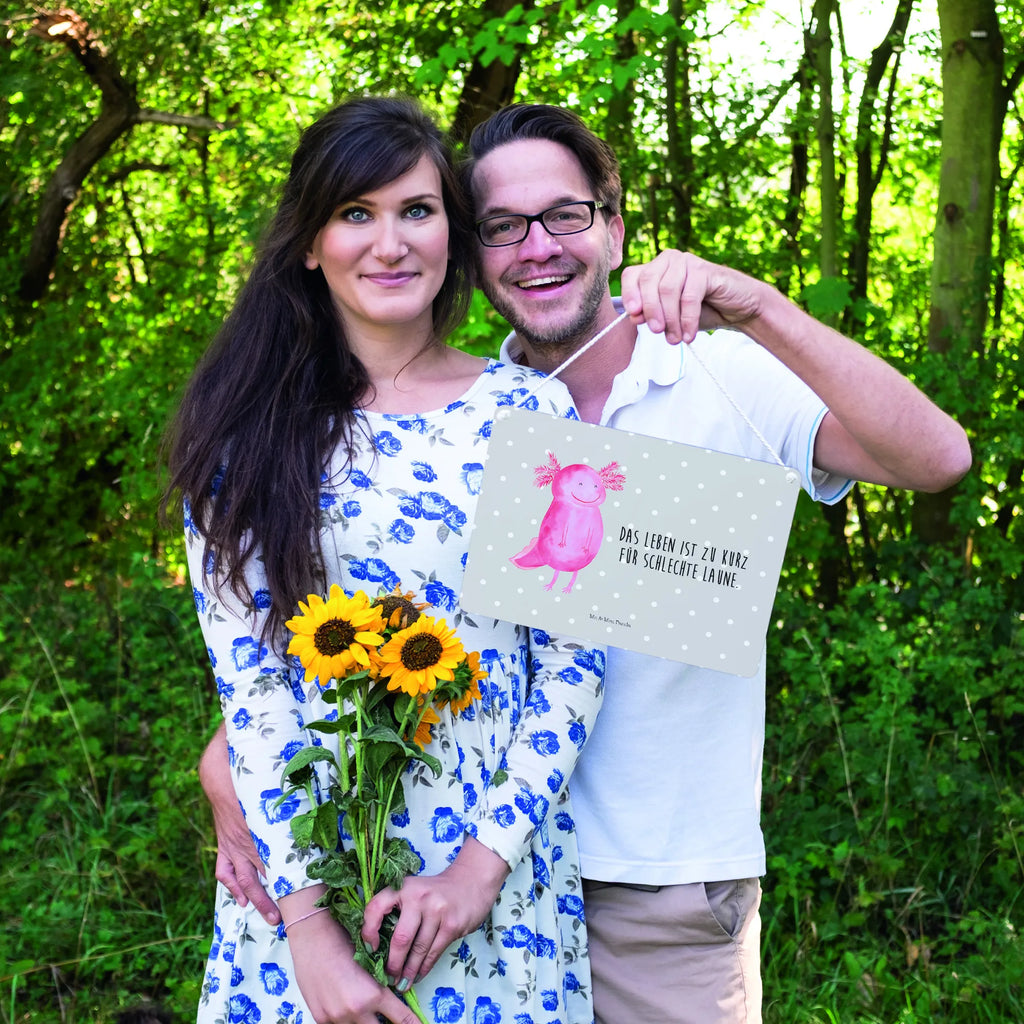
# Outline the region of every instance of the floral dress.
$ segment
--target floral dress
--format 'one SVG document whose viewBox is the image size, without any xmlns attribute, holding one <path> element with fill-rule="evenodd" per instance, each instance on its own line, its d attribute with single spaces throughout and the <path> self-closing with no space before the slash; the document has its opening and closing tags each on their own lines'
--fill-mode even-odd
<svg viewBox="0 0 1024 1024">
<path fill-rule="evenodd" d="M 474 932 L 452 945 L 415 991 L 428 1019 L 447 1024 L 589 1024 L 593 1020 L 585 929 L 573 817 L 566 784 L 600 707 L 605 652 L 572 640 L 463 612 L 458 601 L 492 420 L 500 407 L 522 404 L 545 413 L 575 417 L 567 392 L 551 381 L 540 398 L 529 393 L 539 379 L 530 371 L 491 361 L 468 392 L 444 409 L 416 415 L 360 414 L 352 468 L 338 459 L 322 483 L 320 498 L 323 549 L 330 583 L 374 596 L 399 584 L 455 628 L 467 651 L 477 651 L 489 677 L 479 683 L 483 699 L 455 719 L 445 708 L 427 750 L 443 763 L 440 778 L 418 763 L 404 777 L 406 809 L 391 819 L 392 834 L 405 837 L 422 860 L 423 873 L 438 874 L 452 861 L 468 833 L 505 859 L 512 868 L 490 917 Z M 278 897 L 310 884 L 305 868 L 315 856 L 293 843 L 288 819 L 306 807 L 298 795 L 281 802 L 281 768 L 303 744 L 337 742 L 337 738 L 304 730 L 304 723 L 331 716 L 314 682 L 306 685 L 298 659 L 283 659 L 258 640 L 269 598 L 256 570 L 251 575 L 253 602 L 246 608 L 226 590 L 217 596 L 204 573 L 202 537 L 186 512 L 186 535 L 196 602 L 218 685 L 227 729 L 234 785 L 265 869 L 267 891 Z M 218 886 L 215 926 L 197 1019 L 204 1024 L 314 1024 L 296 984 L 286 935 Z"/>
</svg>

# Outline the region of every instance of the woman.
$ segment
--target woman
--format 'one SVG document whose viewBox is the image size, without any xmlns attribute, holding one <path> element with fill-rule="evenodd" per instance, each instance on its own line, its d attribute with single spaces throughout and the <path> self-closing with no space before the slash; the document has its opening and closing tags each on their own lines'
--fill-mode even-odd
<svg viewBox="0 0 1024 1024">
<path fill-rule="evenodd" d="M 392 825 L 424 859 L 423 873 L 402 886 L 399 927 L 413 945 L 396 987 L 414 982 L 418 1001 L 432 1021 L 592 1021 L 576 850 L 565 784 L 600 703 L 604 653 L 504 622 L 474 623 L 457 604 L 491 419 L 499 407 L 521 402 L 534 380 L 530 372 L 468 355 L 443 343 L 465 312 L 470 294 L 471 226 L 440 132 L 414 103 L 378 97 L 342 104 L 311 126 L 300 140 L 278 210 L 248 282 L 189 386 L 172 431 L 171 489 L 184 497 L 189 565 L 228 729 L 236 789 L 284 920 L 275 930 L 221 887 L 199 1021 L 343 1022 L 413 1021 L 404 1003 L 355 965 L 347 933 L 314 903 L 323 890 L 305 876 L 310 854 L 293 843 L 287 819 L 305 807 L 278 803 L 281 767 L 298 746 L 311 740 L 303 726 L 328 711 L 286 648 L 283 625 L 306 595 L 338 583 L 348 592 L 400 588 L 435 606 L 489 672 L 476 716 L 455 718 L 445 710 L 428 751 L 442 761 L 441 777 L 405 776 L 406 814 Z M 567 392 L 551 383 L 540 411 L 575 417 Z"/>
</svg>

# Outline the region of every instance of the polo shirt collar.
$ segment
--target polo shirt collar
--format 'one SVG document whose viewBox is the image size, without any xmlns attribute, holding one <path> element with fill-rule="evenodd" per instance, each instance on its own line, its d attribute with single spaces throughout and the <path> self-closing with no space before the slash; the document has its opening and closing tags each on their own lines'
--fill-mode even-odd
<svg viewBox="0 0 1024 1024">
<path fill-rule="evenodd" d="M 609 400 L 623 388 L 637 393 L 635 397 L 641 397 L 649 382 L 661 386 L 670 386 L 684 376 L 686 368 L 686 345 L 669 345 L 662 334 L 655 334 L 643 323 L 638 328 L 638 334 L 630 364 L 615 377 Z M 523 348 L 516 334 L 512 333 L 507 336 L 502 344 L 498 358 L 502 363 L 523 365 Z M 616 297 L 613 302 L 618 313 L 624 312 L 621 299 Z M 619 404 L 627 404 L 637 398 L 633 398 Z"/>
</svg>

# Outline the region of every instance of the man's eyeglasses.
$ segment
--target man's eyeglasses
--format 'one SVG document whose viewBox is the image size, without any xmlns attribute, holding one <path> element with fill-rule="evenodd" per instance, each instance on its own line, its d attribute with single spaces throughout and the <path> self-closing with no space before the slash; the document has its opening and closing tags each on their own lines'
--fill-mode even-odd
<svg viewBox="0 0 1024 1024">
<path fill-rule="evenodd" d="M 596 210 L 605 208 L 606 202 L 586 200 L 559 204 L 534 215 L 510 214 L 485 218 L 476 222 L 476 233 L 482 244 L 488 247 L 500 247 L 519 243 L 526 239 L 532 223 L 539 222 L 551 236 L 576 234 L 587 230 L 593 225 Z"/>
</svg>

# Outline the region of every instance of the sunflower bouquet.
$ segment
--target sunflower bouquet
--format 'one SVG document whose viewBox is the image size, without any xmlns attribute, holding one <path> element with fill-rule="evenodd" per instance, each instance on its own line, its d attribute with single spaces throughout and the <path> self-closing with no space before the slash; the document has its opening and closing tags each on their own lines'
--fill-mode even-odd
<svg viewBox="0 0 1024 1024">
<path fill-rule="evenodd" d="M 385 887 L 399 888 L 407 875 L 420 869 L 420 860 L 404 839 L 387 835 L 390 816 L 403 812 L 405 804 L 401 777 L 413 762 L 422 762 L 439 777 L 442 764 L 426 750 L 443 707 L 458 715 L 481 697 L 478 682 L 487 675 L 480 670 L 478 652 L 468 653 L 445 621 L 423 614 L 427 606 L 399 588 L 372 599 L 362 590 L 349 597 L 334 584 L 326 601 L 315 593 L 299 604 L 302 613 L 285 623 L 293 635 L 287 651 L 300 659 L 307 682 L 316 680 L 325 703 L 338 705 L 338 717 L 311 723 L 306 727 L 324 734 L 341 734 L 338 755 L 323 745 L 306 746 L 290 759 L 283 772 L 284 799 L 300 791 L 308 796 L 310 809 L 291 818 L 292 835 L 299 845 L 325 851 L 307 870 L 309 876 L 323 882 L 327 890 L 318 901 L 346 928 L 354 943 L 356 960 L 383 985 L 390 935 L 398 914 L 385 919 L 378 950 L 368 951 L 360 937 L 365 907 L 373 895 Z M 317 800 L 313 763 L 326 761 L 331 778 L 328 800 Z M 424 1020 L 411 988 L 404 996 L 411 1008 Z M 351 849 L 342 849 L 339 838 L 342 831 L 352 838 Z"/>
</svg>

